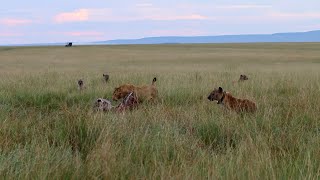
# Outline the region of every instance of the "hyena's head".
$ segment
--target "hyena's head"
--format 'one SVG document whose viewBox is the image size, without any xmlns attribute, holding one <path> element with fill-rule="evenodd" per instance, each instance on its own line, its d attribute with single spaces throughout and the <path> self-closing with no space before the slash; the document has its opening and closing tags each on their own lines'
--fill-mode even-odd
<svg viewBox="0 0 320 180">
<path fill-rule="evenodd" d="M 220 102 L 224 95 L 223 89 L 220 87 L 218 89 L 216 88 L 212 91 L 208 97 L 209 100 L 212 101 L 218 101 L 218 103 Z"/>
<path fill-rule="evenodd" d="M 103 74 L 103 77 L 106 82 L 108 82 L 109 78 L 109 75 L 107 74 Z"/>
<path fill-rule="evenodd" d="M 155 85 L 155 83 L 157 80 L 156 76 L 155 78 L 154 76 L 152 83 L 152 85 Z"/>
<path fill-rule="evenodd" d="M 248 80 L 248 77 L 245 75 L 240 75 L 239 81 L 243 81 Z"/>
<path fill-rule="evenodd" d="M 79 81 L 78 79 L 78 84 L 79 88 L 82 88 L 84 84 L 84 82 L 81 78 Z"/>
<path fill-rule="evenodd" d="M 104 111 L 111 110 L 112 108 L 111 102 L 108 100 L 101 98 L 99 98 L 95 101 L 94 105 L 94 109 L 98 111 Z"/>
</svg>

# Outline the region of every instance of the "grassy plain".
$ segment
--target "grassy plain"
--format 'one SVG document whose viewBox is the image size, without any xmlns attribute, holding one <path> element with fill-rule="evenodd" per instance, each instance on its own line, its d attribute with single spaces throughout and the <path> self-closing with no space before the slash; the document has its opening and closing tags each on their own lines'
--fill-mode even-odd
<svg viewBox="0 0 320 180">
<path fill-rule="evenodd" d="M 72 48 L 58 47 L 0 47 L 0 177 L 12 179 L 61 179 L 93 179 L 97 178 L 116 179 L 277 179 L 320 179 L 320 43 L 280 43 L 278 44 L 210 44 L 188 45 L 77 46 Z M 158 104 L 141 106 L 138 110 L 123 114 L 109 113 L 94 113 L 91 109 L 93 101 L 99 97 L 105 97 L 110 99 L 114 88 L 123 83 L 150 84 L 154 76 L 158 78 L 157 84 L 160 100 Z M 226 112 L 214 102 L 209 102 L 206 98 L 212 89 L 221 86 L 235 96 L 254 100 L 258 106 L 258 112 L 253 115 Z M 250 80 L 239 84 L 231 84 L 242 74 L 247 74 Z M 80 77 L 84 80 L 86 88 L 81 94 L 77 88 L 77 81 Z M 110 82 L 106 85 L 101 77 L 104 72 L 110 73 Z"/>
</svg>

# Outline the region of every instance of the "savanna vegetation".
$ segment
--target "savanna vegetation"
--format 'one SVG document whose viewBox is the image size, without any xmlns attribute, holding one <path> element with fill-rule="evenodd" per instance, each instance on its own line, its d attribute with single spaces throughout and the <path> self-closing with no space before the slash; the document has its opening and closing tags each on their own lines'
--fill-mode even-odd
<svg viewBox="0 0 320 180">
<path fill-rule="evenodd" d="M 93 179 L 97 178 L 114 179 L 277 179 L 320 179 L 320 43 L 279 43 L 277 44 L 215 44 L 181 45 L 79 46 L 70 48 L 58 47 L 0 47 L 0 174 L 3 179 Z M 139 85 L 150 84 L 154 76 L 158 78 L 156 83 L 159 93 L 159 103 L 142 105 L 136 110 L 124 113 L 97 113 L 92 111 L 93 102 L 100 97 L 111 99 L 114 88 L 124 83 L 131 83 Z M 235 97 L 252 99 L 257 103 L 258 111 L 252 114 L 228 112 L 214 102 L 207 101 L 207 97 L 211 91 L 220 86 L 232 93 Z M 240 74 L 246 74 L 250 79 L 241 83 L 231 83 L 239 78 Z M 81 93 L 78 89 L 77 84 L 78 79 L 83 79 L 85 88 Z M 110 76 L 109 82 L 105 83 L 103 75 L 106 71 Z"/>
</svg>

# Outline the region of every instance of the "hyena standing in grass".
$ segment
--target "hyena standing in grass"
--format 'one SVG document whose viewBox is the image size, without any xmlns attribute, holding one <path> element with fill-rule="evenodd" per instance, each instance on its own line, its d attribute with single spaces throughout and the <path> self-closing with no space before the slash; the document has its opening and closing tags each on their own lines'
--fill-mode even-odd
<svg viewBox="0 0 320 180">
<path fill-rule="evenodd" d="M 233 85 L 234 84 L 238 82 L 243 82 L 249 79 L 247 76 L 248 75 L 242 75 L 241 73 L 239 80 L 237 81 L 233 81 Z"/>
<path fill-rule="evenodd" d="M 81 92 L 84 88 L 84 82 L 81 78 L 79 81 L 78 79 L 78 87 Z"/>
<path fill-rule="evenodd" d="M 240 75 L 240 77 L 238 81 L 241 82 L 249 79 L 248 78 L 246 75 Z"/>
<path fill-rule="evenodd" d="M 255 112 L 257 109 L 255 102 L 252 101 L 247 99 L 240 99 L 233 97 L 230 93 L 223 91 L 223 90 L 220 86 L 217 90 L 216 87 L 210 94 L 207 98 L 211 101 L 218 101 L 217 105 L 218 104 L 221 104 L 228 109 L 233 110 L 239 113 L 240 112 Z"/>
<path fill-rule="evenodd" d="M 106 83 L 109 81 L 109 75 L 107 74 L 103 74 L 103 78 Z"/>
</svg>

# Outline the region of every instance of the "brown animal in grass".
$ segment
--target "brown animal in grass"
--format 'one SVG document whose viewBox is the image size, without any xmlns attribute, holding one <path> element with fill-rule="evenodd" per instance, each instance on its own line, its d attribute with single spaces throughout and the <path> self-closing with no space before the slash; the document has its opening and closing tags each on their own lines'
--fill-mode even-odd
<svg viewBox="0 0 320 180">
<path fill-rule="evenodd" d="M 227 108 L 228 109 L 233 110 L 237 112 L 255 112 L 257 109 L 256 105 L 254 102 L 247 99 L 240 99 L 233 97 L 230 93 L 223 91 L 223 90 L 220 86 L 218 89 L 214 89 L 207 98 L 211 101 L 218 101 L 217 105 L 218 104 L 221 104 Z"/>
<path fill-rule="evenodd" d="M 82 91 L 84 88 L 84 82 L 81 78 L 79 81 L 78 79 L 78 86 L 80 91 Z"/>
<path fill-rule="evenodd" d="M 240 77 L 238 81 L 240 82 L 243 81 L 248 80 L 248 77 L 245 75 L 240 75 Z"/>
<path fill-rule="evenodd" d="M 233 84 L 239 82 L 245 82 L 243 81 L 248 80 L 248 77 L 246 75 L 242 75 L 241 73 L 239 80 L 237 81 L 233 81 Z"/>
<path fill-rule="evenodd" d="M 107 74 L 103 74 L 103 77 L 106 83 L 109 81 L 109 75 Z"/>
<path fill-rule="evenodd" d="M 146 101 L 153 101 L 157 98 L 158 94 L 158 92 L 156 86 L 155 87 L 156 78 L 154 78 L 151 85 L 137 86 L 130 84 L 126 84 L 122 85 L 119 87 L 115 88 L 112 98 L 112 99 L 116 101 L 120 99 L 125 98 L 129 93 L 134 92 L 137 98 L 139 103 Z"/>
</svg>

